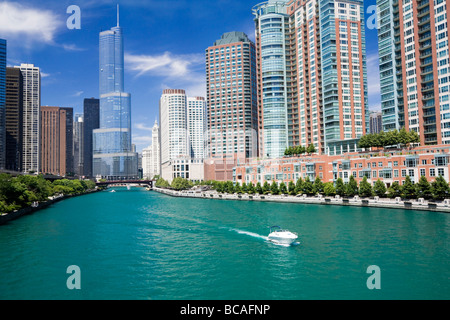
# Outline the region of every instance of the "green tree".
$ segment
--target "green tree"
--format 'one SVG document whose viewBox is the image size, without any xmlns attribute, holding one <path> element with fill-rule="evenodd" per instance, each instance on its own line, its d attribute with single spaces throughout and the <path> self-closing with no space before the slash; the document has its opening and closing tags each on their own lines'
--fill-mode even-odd
<svg viewBox="0 0 450 320">
<path fill-rule="evenodd" d="M 415 184 L 416 190 L 416 194 L 418 198 L 431 199 L 433 194 L 432 193 L 432 189 L 430 184 L 425 176 L 421 176 L 421 177 L 416 185 Z"/>
<path fill-rule="evenodd" d="M 314 193 L 317 194 L 323 194 L 324 192 L 324 184 L 319 177 L 316 177 L 313 187 Z"/>
<path fill-rule="evenodd" d="M 367 177 L 365 175 L 359 186 L 359 195 L 363 197 L 371 197 L 373 194 L 373 192 L 371 184 L 367 181 Z"/>
<path fill-rule="evenodd" d="M 416 190 L 414 185 L 412 182 L 410 177 L 408 176 L 406 176 L 405 181 L 402 187 L 402 197 L 406 198 L 407 199 L 411 199 L 416 197 Z"/>
<path fill-rule="evenodd" d="M 303 192 L 303 179 L 300 177 L 297 181 L 296 183 L 295 192 L 297 194 L 302 194 Z"/>
<path fill-rule="evenodd" d="M 281 182 L 280 185 L 279 190 L 280 188 L 280 193 L 283 194 L 283 195 L 288 193 L 286 185 L 284 182 Z"/>
<path fill-rule="evenodd" d="M 327 196 L 332 196 L 336 195 L 336 190 L 332 182 L 328 182 L 324 184 L 324 194 Z"/>
<path fill-rule="evenodd" d="M 270 189 L 272 194 L 274 195 L 278 195 L 280 191 L 278 187 L 278 184 L 274 181 L 273 181 L 271 186 Z"/>
<path fill-rule="evenodd" d="M 242 188 L 242 193 L 244 193 L 244 194 L 248 192 L 248 187 L 246 183 L 244 181 L 242 184 L 241 190 Z"/>
<path fill-rule="evenodd" d="M 253 183 L 251 182 L 249 182 L 248 185 L 247 190 L 248 194 L 253 195 L 255 192 L 255 187 Z"/>
<path fill-rule="evenodd" d="M 316 152 L 316 148 L 315 148 L 314 144 L 311 143 L 306 150 L 307 153 L 310 154 L 314 153 Z"/>
<path fill-rule="evenodd" d="M 174 189 L 178 191 L 183 190 L 185 190 L 193 187 L 193 183 L 190 181 L 181 177 L 176 177 L 172 182 L 171 187 Z"/>
<path fill-rule="evenodd" d="M 161 188 L 166 188 L 170 187 L 170 184 L 166 180 L 161 177 L 156 181 L 156 184 L 155 182 L 156 187 Z"/>
<path fill-rule="evenodd" d="M 388 197 L 391 198 L 400 197 L 402 193 L 402 186 L 397 182 L 399 181 L 394 181 L 390 187 L 388 188 L 387 193 Z"/>
<path fill-rule="evenodd" d="M 377 196 L 381 198 L 385 197 L 386 193 L 387 190 L 385 185 L 383 181 L 379 179 L 375 182 L 374 188 L 374 192 Z"/>
<path fill-rule="evenodd" d="M 234 186 L 232 181 L 227 181 L 226 184 L 225 188 L 224 188 L 226 193 L 231 194 L 233 194 L 235 191 Z"/>
<path fill-rule="evenodd" d="M 314 185 L 310 180 L 308 176 L 307 175 L 303 183 L 303 188 L 302 192 L 307 195 L 310 196 L 315 195 Z"/>
<path fill-rule="evenodd" d="M 264 194 L 268 194 L 270 191 L 270 186 L 268 182 L 269 181 L 265 181 L 262 188 Z"/>
<path fill-rule="evenodd" d="M 450 189 L 449 185 L 441 175 L 439 175 L 431 185 L 431 188 L 434 199 L 441 200 L 448 198 L 449 197 Z"/>
<path fill-rule="evenodd" d="M 290 181 L 288 185 L 288 190 L 290 195 L 296 195 L 295 189 L 295 185 L 293 181 Z"/>
<path fill-rule="evenodd" d="M 345 191 L 346 196 L 351 197 L 359 194 L 358 186 L 357 182 L 353 176 L 354 175 L 350 175 L 349 181 L 347 185 L 346 186 L 346 193 Z"/>
<path fill-rule="evenodd" d="M 336 194 L 342 197 L 343 196 L 345 195 L 346 191 L 346 187 L 341 177 L 336 180 L 336 184 L 335 191 L 336 189 Z"/>
<path fill-rule="evenodd" d="M 263 189 L 260 182 L 258 182 L 256 186 L 256 192 L 261 195 L 261 194 L 265 193 L 263 191 Z"/>
<path fill-rule="evenodd" d="M 238 194 L 242 194 L 242 188 L 239 182 L 236 182 L 235 186 L 234 187 L 234 192 Z"/>
</svg>

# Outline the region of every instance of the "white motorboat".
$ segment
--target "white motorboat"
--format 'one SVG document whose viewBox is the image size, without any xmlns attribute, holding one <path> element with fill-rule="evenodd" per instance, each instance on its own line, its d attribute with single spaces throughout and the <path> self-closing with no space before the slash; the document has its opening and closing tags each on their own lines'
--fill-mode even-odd
<svg viewBox="0 0 450 320">
<path fill-rule="evenodd" d="M 279 226 L 274 226 L 270 227 L 270 233 L 267 239 L 275 243 L 286 245 L 291 245 L 297 238 L 298 240 L 298 235 L 295 233 L 283 229 Z"/>
</svg>

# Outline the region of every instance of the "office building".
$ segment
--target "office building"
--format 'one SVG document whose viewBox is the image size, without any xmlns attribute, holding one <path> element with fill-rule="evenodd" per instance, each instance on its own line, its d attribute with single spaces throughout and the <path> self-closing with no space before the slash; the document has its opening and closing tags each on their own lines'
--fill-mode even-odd
<svg viewBox="0 0 450 320">
<path fill-rule="evenodd" d="M 83 146 L 83 160 L 84 162 L 82 175 L 88 178 L 93 178 L 93 131 L 99 128 L 100 124 L 100 103 L 99 99 L 91 98 L 89 99 L 84 99 L 83 116 L 83 121 L 84 130 L 83 137 L 84 141 Z"/>
<path fill-rule="evenodd" d="M 360 137 L 368 133 L 369 125 L 365 55 L 365 27 L 363 1 L 357 0 L 344 1 L 330 0 L 316 1 L 270 0 L 252 8 L 256 25 L 256 39 L 258 74 L 258 103 L 260 120 L 262 157 L 267 158 L 277 158 L 283 156 L 286 147 L 300 145 L 305 147 L 313 144 L 318 152 L 334 155 L 355 151 Z"/>
<path fill-rule="evenodd" d="M 379 9 L 378 30 L 378 38 L 381 86 L 382 123 L 384 131 L 404 128 L 418 132 L 421 140 L 420 145 L 450 144 L 449 75 L 450 71 L 448 34 L 449 0 L 396 1 L 390 0 L 378 0 L 377 5 Z"/>
<path fill-rule="evenodd" d="M 15 66 L 22 72 L 23 82 L 23 130 L 22 145 L 23 149 L 22 154 L 22 172 L 40 172 L 40 144 L 41 140 L 40 135 L 40 117 L 41 95 L 41 80 L 40 69 L 32 64 L 22 64 L 19 66 Z"/>
<path fill-rule="evenodd" d="M 100 86 L 100 124 L 99 129 L 95 129 L 93 135 L 93 174 L 95 177 L 102 178 L 109 180 L 119 180 L 136 179 L 138 176 L 138 154 L 132 150 L 131 115 L 131 94 L 124 92 L 124 55 L 123 32 L 117 20 L 117 26 L 105 31 L 101 32 L 99 37 L 100 51 L 100 67 L 99 74 L 100 78 L 99 82 Z"/>
<path fill-rule="evenodd" d="M 0 169 L 5 169 L 6 165 L 6 104 L 5 106 L 6 98 L 6 64 L 7 48 L 7 44 L 6 40 L 0 39 Z"/>
<path fill-rule="evenodd" d="M 23 132 L 23 78 L 20 69 L 14 68 L 7 68 L 6 73 L 6 154 L 6 170 L 15 171 L 21 171 L 22 159 L 22 152 L 23 148 L 22 144 Z"/>
<path fill-rule="evenodd" d="M 73 110 L 70 108 L 64 108 L 43 106 L 41 109 L 41 144 L 40 148 L 41 152 L 41 169 L 44 174 L 52 174 L 62 176 L 71 175 L 71 166 L 73 162 L 72 150 L 73 146 L 72 135 Z"/>
<path fill-rule="evenodd" d="M 371 112 L 370 115 L 370 133 L 372 134 L 376 134 L 382 132 L 382 113 L 380 112 Z"/>
<path fill-rule="evenodd" d="M 83 114 L 74 114 L 73 133 L 73 148 L 74 174 L 79 177 L 84 177 L 84 118 Z"/>
<path fill-rule="evenodd" d="M 192 135 L 201 131 L 201 126 L 205 126 L 205 119 L 199 114 L 206 113 L 198 110 L 205 107 L 205 103 L 204 98 L 187 98 L 185 90 L 179 89 L 167 89 L 163 91 L 160 101 L 159 113 L 161 122 L 160 131 L 161 163 L 161 175 L 165 180 L 172 181 L 175 177 L 180 177 L 191 180 L 200 181 L 204 180 L 203 163 L 204 157 L 200 157 L 204 154 L 200 144 Z M 201 156 L 195 159 L 194 156 Z M 204 127 L 203 131 L 207 130 Z"/>
<path fill-rule="evenodd" d="M 256 67 L 256 54 L 255 44 L 242 32 L 227 32 L 210 47 L 206 49 L 207 108 L 207 130 L 205 170 L 205 180 L 231 180 L 233 167 L 240 161 L 244 161 L 249 158 L 258 156 L 258 123 Z"/>
</svg>

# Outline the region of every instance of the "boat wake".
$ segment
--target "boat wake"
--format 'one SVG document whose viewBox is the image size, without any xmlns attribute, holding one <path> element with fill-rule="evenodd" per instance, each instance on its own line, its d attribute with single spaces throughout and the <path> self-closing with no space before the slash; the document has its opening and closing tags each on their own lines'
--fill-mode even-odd
<svg viewBox="0 0 450 320">
<path fill-rule="evenodd" d="M 268 237 L 266 236 L 260 235 L 256 233 L 251 232 L 238 229 L 236 229 L 230 228 L 229 230 L 237 233 L 247 235 L 256 238 L 262 239 L 267 241 L 268 239 Z"/>
</svg>

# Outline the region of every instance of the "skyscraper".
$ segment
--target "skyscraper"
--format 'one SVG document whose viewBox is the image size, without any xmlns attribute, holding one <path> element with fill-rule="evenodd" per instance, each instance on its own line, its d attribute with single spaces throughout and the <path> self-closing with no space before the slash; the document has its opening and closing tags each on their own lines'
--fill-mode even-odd
<svg viewBox="0 0 450 320">
<path fill-rule="evenodd" d="M 100 103 L 99 99 L 91 98 L 89 99 L 84 99 L 84 132 L 83 137 L 84 141 L 83 146 L 83 159 L 84 163 L 83 170 L 83 175 L 92 178 L 93 176 L 93 131 L 99 128 L 100 124 L 100 117 L 99 113 Z"/>
<path fill-rule="evenodd" d="M 138 157 L 137 153 L 132 151 L 131 134 L 131 94 L 124 92 L 124 50 L 122 29 L 119 25 L 119 18 L 116 26 L 111 29 L 100 33 L 100 82 L 100 128 L 93 131 L 93 174 L 109 180 L 123 180 L 137 178 L 138 174 L 137 165 L 137 161 Z"/>
<path fill-rule="evenodd" d="M 6 170 L 21 171 L 23 145 L 22 147 L 23 131 L 23 78 L 20 69 L 14 68 L 7 68 L 6 75 Z"/>
<path fill-rule="evenodd" d="M 63 176 L 70 174 L 71 166 L 73 162 L 72 150 L 73 146 L 72 141 L 72 134 L 73 110 L 69 108 L 50 107 L 44 106 L 41 109 L 41 169 L 43 173 L 48 173 Z"/>
<path fill-rule="evenodd" d="M 40 69 L 32 64 L 21 64 L 21 66 L 15 66 L 21 71 L 23 79 L 23 135 L 22 144 L 23 148 L 22 157 L 22 171 L 27 172 L 40 172 L 40 115 L 41 93 L 41 80 Z"/>
<path fill-rule="evenodd" d="M 413 130 L 419 133 L 422 145 L 450 144 L 449 72 L 450 73 L 448 25 L 450 1 L 446 0 L 427 1 L 429 0 L 415 1 L 376 0 L 380 11 L 378 34 L 381 87 L 382 123 L 384 131 L 404 128 L 409 131 Z"/>
<path fill-rule="evenodd" d="M 83 114 L 74 114 L 73 135 L 73 148 L 74 168 L 74 174 L 80 177 L 84 176 L 84 119 Z"/>
<path fill-rule="evenodd" d="M 204 169 L 203 165 L 204 157 L 204 149 L 201 148 L 202 144 L 194 137 L 201 132 L 203 126 L 203 132 L 206 130 L 204 116 L 206 107 L 204 98 L 199 97 L 191 98 L 187 98 L 185 90 L 179 89 L 165 89 L 160 100 L 160 106 L 159 111 L 161 124 L 160 131 L 161 163 L 161 175 L 165 180 L 172 181 L 175 177 L 180 177 L 191 180 L 200 181 L 204 179 Z"/>
<path fill-rule="evenodd" d="M 239 161 L 244 162 L 249 158 L 258 156 L 258 118 L 256 82 L 256 65 L 255 44 L 242 32 L 227 32 L 210 47 L 206 49 L 207 108 L 207 139 L 205 169 L 205 180 L 232 180 L 233 168 Z"/>
<path fill-rule="evenodd" d="M 256 25 L 256 41 L 258 68 L 258 101 L 262 145 L 262 157 L 275 158 L 283 156 L 286 147 L 299 145 L 306 146 L 313 144 L 319 152 L 332 155 L 355 151 L 360 137 L 368 132 L 369 121 L 365 62 L 364 9 L 362 0 L 341 1 L 337 0 L 310 0 L 306 1 L 282 0 L 270 0 L 252 8 Z"/>
<path fill-rule="evenodd" d="M 6 63 L 7 45 L 6 40 L 0 39 L 0 169 L 5 169 L 6 163 L 6 107 L 5 103 L 6 97 Z"/>
</svg>

